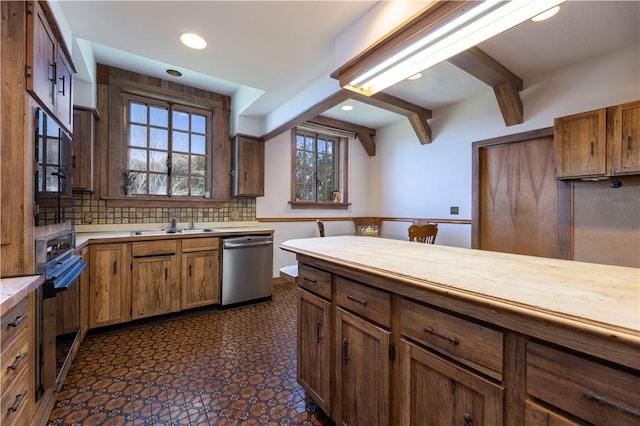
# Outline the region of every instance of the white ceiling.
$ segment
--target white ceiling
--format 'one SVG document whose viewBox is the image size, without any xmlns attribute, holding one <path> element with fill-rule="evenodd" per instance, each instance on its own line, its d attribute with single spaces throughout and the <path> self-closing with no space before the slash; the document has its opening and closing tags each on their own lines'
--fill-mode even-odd
<svg viewBox="0 0 640 426">
<path fill-rule="evenodd" d="M 164 69 L 175 68 L 184 73 L 181 82 L 232 96 L 239 89 L 256 100 L 243 111 L 243 115 L 263 117 L 321 77 L 334 71 L 334 40 L 375 5 L 375 1 L 97 1 L 79 1 L 61 0 L 59 4 L 74 36 L 91 44 L 98 62 L 169 79 Z M 566 3 L 555 17 L 540 23 L 526 22 L 480 45 L 482 49 L 524 80 L 526 88 L 527 80 L 548 72 L 640 41 L 640 1 L 574 1 Z M 420 80 L 401 82 L 385 92 L 429 109 L 436 109 L 490 88 L 449 63 L 443 63 L 426 71 Z M 352 101 L 355 109 L 346 113 L 337 106 L 322 115 L 375 128 L 400 120 L 398 115 Z M 177 37 L 185 31 L 195 31 L 208 39 L 208 47 L 200 52 L 182 46 Z"/>
</svg>

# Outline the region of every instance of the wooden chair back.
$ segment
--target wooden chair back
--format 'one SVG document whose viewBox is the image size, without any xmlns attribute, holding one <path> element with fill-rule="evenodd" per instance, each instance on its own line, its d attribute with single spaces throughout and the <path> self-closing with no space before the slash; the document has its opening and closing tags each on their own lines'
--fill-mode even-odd
<svg viewBox="0 0 640 426">
<path fill-rule="evenodd" d="M 368 236 L 379 236 L 381 232 L 382 219 L 378 217 L 357 217 L 353 219 L 355 226 L 355 234 L 361 236 L 361 235 Z"/>
<path fill-rule="evenodd" d="M 317 219 L 316 221 L 318 228 L 320 237 L 325 237 L 325 231 L 323 222 L 321 220 Z"/>
<path fill-rule="evenodd" d="M 438 231 L 437 224 L 431 224 L 415 225 L 416 224 L 409 226 L 408 230 L 409 236 L 410 241 L 430 244 L 434 244 Z"/>
</svg>

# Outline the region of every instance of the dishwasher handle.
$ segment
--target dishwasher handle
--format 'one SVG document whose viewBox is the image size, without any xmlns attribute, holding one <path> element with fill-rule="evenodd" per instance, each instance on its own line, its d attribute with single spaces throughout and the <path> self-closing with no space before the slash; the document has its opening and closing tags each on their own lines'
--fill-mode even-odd
<svg viewBox="0 0 640 426">
<path fill-rule="evenodd" d="M 249 247 L 268 246 L 272 246 L 273 244 L 272 240 L 267 240 L 269 241 L 246 242 L 237 243 L 229 242 L 224 242 L 223 244 L 223 248 L 226 249 L 232 249 Z"/>
</svg>

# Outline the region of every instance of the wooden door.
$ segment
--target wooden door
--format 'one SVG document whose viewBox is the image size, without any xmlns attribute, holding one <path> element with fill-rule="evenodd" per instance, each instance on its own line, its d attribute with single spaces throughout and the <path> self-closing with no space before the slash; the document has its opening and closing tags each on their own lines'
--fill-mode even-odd
<svg viewBox="0 0 640 426">
<path fill-rule="evenodd" d="M 384 426 L 389 424 L 389 397 L 390 375 L 389 345 L 390 333 L 357 316 L 349 313 L 341 309 L 337 309 L 336 316 L 336 376 L 335 417 L 337 424 L 345 426 L 370 425 Z"/>
<path fill-rule="evenodd" d="M 171 291 L 174 271 L 172 254 L 167 256 L 159 256 L 134 258 L 132 262 L 131 302 L 132 310 L 131 318 L 135 319 L 153 316 L 171 312 Z"/>
<path fill-rule="evenodd" d="M 242 135 L 237 135 L 234 140 L 234 163 L 235 182 L 232 195 L 237 196 L 260 196 L 264 195 L 264 142 L 260 139 L 250 137 Z"/>
<path fill-rule="evenodd" d="M 402 406 L 402 424 L 413 426 L 499 426 L 503 424 L 503 391 L 501 387 L 444 359 L 413 344 L 402 341 L 401 345 L 402 357 L 402 389 L 400 399 Z"/>
<path fill-rule="evenodd" d="M 92 177 L 93 159 L 94 118 L 94 111 L 80 108 L 74 108 L 73 117 L 72 159 L 71 164 L 71 180 L 73 189 L 83 191 L 93 191 L 93 181 Z"/>
<path fill-rule="evenodd" d="M 472 247 L 487 250 L 555 258 L 569 258 L 569 253 L 570 185 L 554 178 L 554 146 L 551 128 L 538 131 L 474 143 L 474 198 L 472 232 Z"/>
<path fill-rule="evenodd" d="M 556 154 L 556 177 L 563 178 L 597 176 L 603 176 L 606 172 L 606 109 L 591 111 L 554 119 Z"/>
<path fill-rule="evenodd" d="M 187 309 L 200 306 L 220 303 L 219 255 L 217 250 L 186 253 L 182 254 L 182 309 Z"/>
<path fill-rule="evenodd" d="M 611 169 L 612 174 L 634 174 L 640 172 L 640 101 L 636 101 L 612 107 L 607 110 L 608 128 L 608 133 L 611 156 Z"/>
<path fill-rule="evenodd" d="M 38 1 L 25 2 L 28 11 L 27 16 L 28 35 L 27 46 L 27 64 L 31 70 L 31 76 L 27 78 L 27 89 L 31 91 L 52 113 L 55 112 L 55 84 L 57 40 Z"/>
<path fill-rule="evenodd" d="M 91 245 L 90 250 L 90 324 L 91 328 L 126 322 L 131 320 L 131 289 L 129 281 L 130 262 L 129 243 L 114 243 L 112 244 L 103 244 Z"/>
<path fill-rule="evenodd" d="M 297 380 L 310 397 L 320 406 L 327 415 L 331 415 L 331 377 L 332 371 L 330 367 L 331 341 L 330 302 L 299 288 L 298 307 L 297 352 Z"/>
</svg>

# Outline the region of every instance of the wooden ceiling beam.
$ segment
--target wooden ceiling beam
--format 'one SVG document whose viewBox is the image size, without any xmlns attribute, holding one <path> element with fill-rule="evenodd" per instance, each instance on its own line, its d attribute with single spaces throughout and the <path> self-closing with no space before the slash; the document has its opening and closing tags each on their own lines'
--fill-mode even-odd
<svg viewBox="0 0 640 426">
<path fill-rule="evenodd" d="M 503 65 L 477 47 L 473 47 L 453 57 L 448 59 L 449 62 L 482 81 L 493 88 L 500 109 L 505 123 L 508 126 L 523 123 L 524 118 L 523 113 L 523 106 L 519 93 L 523 88 L 523 81 Z"/>
</svg>

